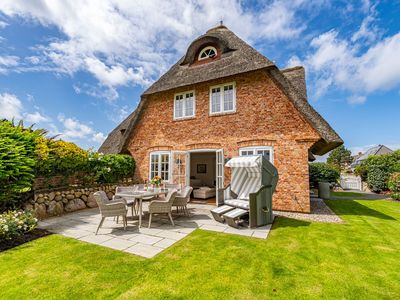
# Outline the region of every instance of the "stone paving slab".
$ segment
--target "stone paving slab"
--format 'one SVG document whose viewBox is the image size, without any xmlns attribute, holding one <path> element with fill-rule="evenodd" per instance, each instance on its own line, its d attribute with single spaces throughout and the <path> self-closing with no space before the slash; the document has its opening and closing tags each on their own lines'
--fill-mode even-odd
<svg viewBox="0 0 400 300">
<path fill-rule="evenodd" d="M 121 221 L 117 224 L 113 218 L 107 218 L 99 231 L 98 235 L 94 235 L 101 218 L 97 208 L 84 210 L 49 219 L 39 222 L 39 227 L 57 233 L 86 242 L 118 250 L 148 258 L 152 257 L 176 243 L 198 228 L 216 232 L 222 232 L 228 234 L 235 234 L 255 238 L 266 239 L 270 230 L 271 226 L 266 226 L 255 229 L 241 228 L 237 229 L 215 221 L 209 211 L 214 206 L 198 204 L 188 204 L 190 216 L 180 215 L 173 212 L 175 225 L 174 227 L 166 217 L 160 218 L 156 216 L 153 221 L 150 228 L 148 228 L 148 215 L 146 214 L 143 219 L 142 228 L 138 228 L 138 217 L 128 217 L 128 225 L 127 230 L 124 230 Z M 147 211 L 147 202 L 144 206 L 144 211 Z"/>
</svg>

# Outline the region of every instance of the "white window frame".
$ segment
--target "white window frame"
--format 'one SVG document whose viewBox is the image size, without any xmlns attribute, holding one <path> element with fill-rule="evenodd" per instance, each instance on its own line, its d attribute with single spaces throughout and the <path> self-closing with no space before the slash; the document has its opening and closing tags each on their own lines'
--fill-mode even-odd
<svg viewBox="0 0 400 300">
<path fill-rule="evenodd" d="M 257 155 L 256 152 L 261 150 L 268 150 L 270 153 L 270 161 L 273 165 L 274 159 L 274 154 L 273 147 L 271 146 L 251 146 L 247 147 L 243 147 L 239 149 L 239 155 L 243 157 L 242 152 L 247 151 L 253 151 L 253 155 Z"/>
<path fill-rule="evenodd" d="M 208 54 L 207 56 L 202 58 L 201 55 L 207 50 L 213 50 L 215 54 L 215 56 L 213 56 L 213 58 L 217 56 L 218 54 L 217 49 L 215 47 L 211 46 L 206 46 L 208 47 L 203 48 L 200 52 L 198 56 L 198 61 L 204 60 L 210 58 L 210 57 Z"/>
<path fill-rule="evenodd" d="M 196 98 L 195 91 L 193 90 L 189 91 L 187 91 L 182 93 L 178 93 L 174 94 L 174 99 L 173 116 L 174 120 L 179 120 L 184 119 L 191 118 L 195 117 L 196 111 Z M 185 115 L 186 111 L 186 95 L 192 93 L 193 95 L 193 114 L 191 115 Z M 183 109 L 182 115 L 181 117 L 177 117 L 176 114 L 176 97 L 178 96 L 183 96 L 183 100 L 182 111 Z"/>
<path fill-rule="evenodd" d="M 151 171 L 152 163 L 152 155 L 158 155 L 158 176 L 162 177 L 161 174 L 161 155 L 168 155 L 168 180 L 162 181 L 167 182 L 171 182 L 172 171 L 171 152 L 169 151 L 154 151 L 149 153 L 149 181 L 153 180 L 152 179 L 152 169 Z"/>
<path fill-rule="evenodd" d="M 219 85 L 211 86 L 209 90 L 209 114 L 212 115 L 216 115 L 228 113 L 232 113 L 236 112 L 236 83 L 234 82 L 230 82 L 228 83 L 221 84 Z M 230 85 L 234 86 L 233 87 L 233 109 L 231 110 L 224 110 L 224 87 L 225 87 Z M 212 112 L 212 90 L 216 88 L 220 88 L 220 102 L 219 100 L 220 107 L 220 111 L 216 112 Z"/>
</svg>

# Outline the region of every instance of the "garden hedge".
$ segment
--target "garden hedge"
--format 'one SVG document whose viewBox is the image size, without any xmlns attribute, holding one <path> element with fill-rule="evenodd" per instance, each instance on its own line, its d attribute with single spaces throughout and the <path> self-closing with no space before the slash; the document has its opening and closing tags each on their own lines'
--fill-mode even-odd
<svg viewBox="0 0 400 300">
<path fill-rule="evenodd" d="M 127 155 L 114 154 L 104 155 L 82 149 L 73 143 L 60 140 L 51 139 L 46 137 L 46 131 L 42 129 L 33 130 L 32 127 L 24 128 L 22 121 L 16 125 L 12 122 L 5 120 L 0 120 L 0 212 L 5 211 L 7 209 L 19 207 L 22 201 L 21 195 L 26 192 L 32 190 L 33 182 L 36 177 L 50 178 L 57 175 L 67 176 L 79 173 L 86 183 L 116 183 L 122 179 L 133 175 L 135 170 L 135 161 L 131 156 Z"/>
<path fill-rule="evenodd" d="M 379 192 L 388 190 L 388 181 L 392 173 L 400 172 L 400 149 L 392 153 L 383 155 L 376 156 L 374 155 L 367 158 L 361 165 L 357 166 L 355 170 L 355 174 L 361 176 L 362 180 L 367 182 L 369 189 L 374 192 Z"/>
<path fill-rule="evenodd" d="M 310 163 L 309 166 L 309 173 L 310 187 L 315 188 L 317 188 L 318 184 L 318 182 L 327 182 L 332 183 L 337 182 L 340 177 L 340 173 L 339 172 L 335 167 L 328 164 L 326 163 L 319 162 L 315 163 Z"/>
</svg>

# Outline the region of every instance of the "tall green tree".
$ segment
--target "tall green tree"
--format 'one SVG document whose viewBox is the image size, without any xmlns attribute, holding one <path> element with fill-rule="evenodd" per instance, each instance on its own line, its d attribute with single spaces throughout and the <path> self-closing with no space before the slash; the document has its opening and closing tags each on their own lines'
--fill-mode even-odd
<svg viewBox="0 0 400 300">
<path fill-rule="evenodd" d="M 347 149 L 344 145 L 342 145 L 338 147 L 331 151 L 327 159 L 327 163 L 333 166 L 339 170 L 342 171 L 345 169 L 352 163 L 353 159 L 351 155 L 351 151 Z"/>
</svg>

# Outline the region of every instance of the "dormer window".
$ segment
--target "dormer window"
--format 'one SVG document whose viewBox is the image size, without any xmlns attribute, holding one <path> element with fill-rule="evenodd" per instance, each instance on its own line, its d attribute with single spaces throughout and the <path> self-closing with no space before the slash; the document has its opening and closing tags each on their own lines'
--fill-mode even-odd
<svg viewBox="0 0 400 300">
<path fill-rule="evenodd" d="M 217 56 L 217 52 L 216 48 L 215 48 L 211 46 L 206 46 L 208 47 L 203 48 L 199 54 L 198 59 L 199 61 L 202 60 L 210 58 L 213 58 Z"/>
</svg>

